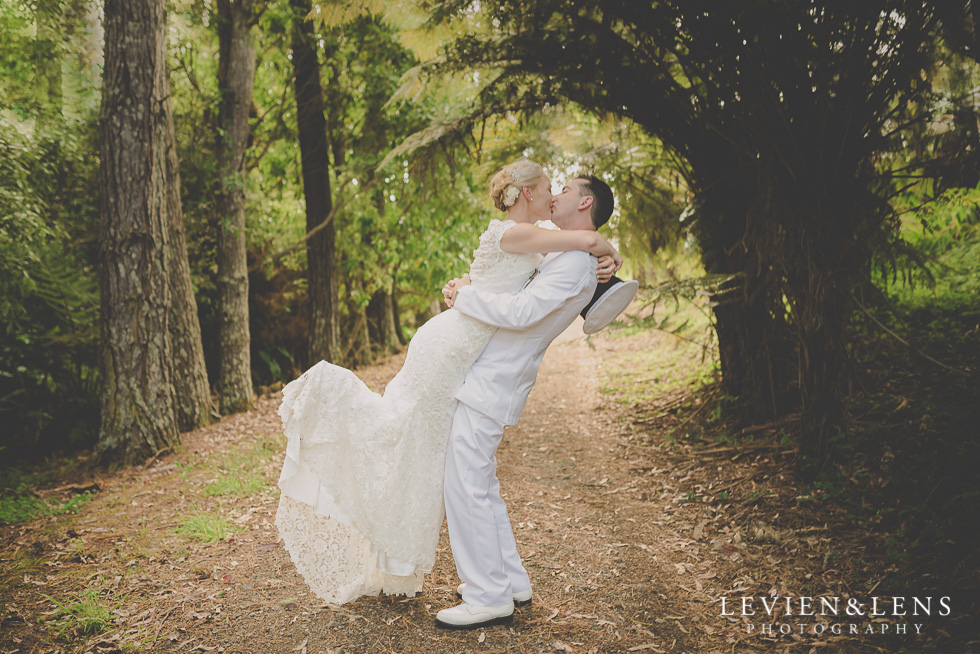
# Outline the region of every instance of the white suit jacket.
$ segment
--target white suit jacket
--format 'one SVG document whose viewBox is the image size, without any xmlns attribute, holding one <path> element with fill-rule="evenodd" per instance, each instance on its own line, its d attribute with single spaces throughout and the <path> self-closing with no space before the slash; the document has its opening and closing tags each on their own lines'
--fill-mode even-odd
<svg viewBox="0 0 980 654">
<path fill-rule="evenodd" d="M 596 271 L 597 259 L 585 251 L 568 251 L 546 259 L 539 272 L 523 290 L 516 294 L 486 292 L 467 286 L 459 290 L 453 309 L 498 328 L 482 353 L 467 372 L 464 382 L 455 397 L 464 404 L 507 425 L 517 424 L 527 397 L 534 384 L 539 366 L 550 343 L 570 325 L 592 298 L 597 284 Z"/>
</svg>

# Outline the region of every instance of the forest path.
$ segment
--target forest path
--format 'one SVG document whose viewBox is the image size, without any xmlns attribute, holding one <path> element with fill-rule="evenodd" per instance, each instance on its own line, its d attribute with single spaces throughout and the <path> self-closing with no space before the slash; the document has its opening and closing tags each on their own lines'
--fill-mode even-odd
<svg viewBox="0 0 980 654">
<path fill-rule="evenodd" d="M 636 471 L 658 469 L 668 476 L 670 464 L 649 459 L 653 451 L 634 454 L 626 437 L 624 417 L 611 397 L 599 391 L 610 374 L 603 366 L 604 355 L 640 345 L 627 339 L 593 338 L 593 348 L 585 341 L 578 321 L 550 347 L 519 425 L 508 429 L 498 455 L 498 470 L 519 547 L 533 581 L 534 603 L 519 611 L 512 626 L 465 632 L 446 632 L 433 626 L 434 612 L 457 602 L 454 593 L 457 580 L 444 527 L 435 569 L 417 598 L 365 598 L 334 611 L 325 608 L 307 589 L 280 548 L 270 553 L 284 587 L 279 588 L 279 607 L 294 597 L 308 615 L 295 616 L 296 608 L 281 609 L 293 621 L 287 628 L 276 614 L 273 627 L 258 615 L 261 624 L 237 624 L 249 642 L 258 651 L 301 651 L 304 641 L 308 652 L 556 652 L 626 652 L 630 651 L 709 652 L 708 635 L 699 625 L 717 608 L 704 596 L 697 598 L 689 553 L 690 535 L 683 537 L 678 530 L 694 530 L 695 524 L 668 519 L 678 507 L 672 494 L 662 494 L 663 484 Z M 401 356 L 358 373 L 378 389 L 400 367 Z"/>
<path fill-rule="evenodd" d="M 693 570 L 677 568 L 690 565 L 689 538 L 682 537 L 668 518 L 678 507 L 672 496 L 661 497 L 663 485 L 636 470 L 660 469 L 668 475 L 670 465 L 631 451 L 625 419 L 612 398 L 600 391 L 610 374 L 603 366 L 604 356 L 632 346 L 629 340 L 595 337 L 590 348 L 577 321 L 549 349 L 519 424 L 507 429 L 498 454 L 498 474 L 521 553 L 533 581 L 534 604 L 519 610 L 512 625 L 468 632 L 446 632 L 433 626 L 434 612 L 455 602 L 456 576 L 444 527 L 435 568 L 418 598 L 364 598 L 337 611 L 330 627 L 316 617 L 279 645 L 285 653 L 307 641 L 308 651 L 379 652 L 630 652 L 712 652 L 707 633 L 698 625 L 717 609 L 706 597 L 694 598 Z M 310 598 L 300 578 L 294 573 L 281 576 L 297 593 Z M 695 525 L 681 521 L 680 526 L 692 530 Z M 360 373 L 369 378 L 374 371 Z"/>
<path fill-rule="evenodd" d="M 435 567 L 419 596 L 363 598 L 341 607 L 327 606 L 307 589 L 278 542 L 273 520 L 279 491 L 275 488 L 284 442 L 276 413 L 278 395 L 262 398 L 256 409 L 185 436 L 186 451 L 98 481 L 103 490 L 78 516 L 53 517 L 6 528 L 3 558 L 32 547 L 48 575 L 47 589 L 25 585 L 12 599 L 10 611 L 24 620 L 5 621 L 0 648 L 25 652 L 111 652 L 116 651 L 281 653 L 468 652 L 728 652 L 746 637 L 743 629 L 721 617 L 710 586 L 736 573 L 720 571 L 739 557 L 734 546 L 710 540 L 701 509 L 683 502 L 670 478 L 677 473 L 666 449 L 634 441 L 629 406 L 600 390 L 610 379 L 609 359 L 630 360 L 632 351 L 669 346 L 667 337 L 594 338 L 590 348 L 577 323 L 552 344 L 519 425 L 508 429 L 498 455 L 500 484 L 533 585 L 534 604 L 518 610 L 513 625 L 451 633 L 434 627 L 435 611 L 455 603 L 456 576 L 444 527 Z M 36 616 L 53 608 L 38 593 L 77 598 L 82 579 L 112 600 L 113 622 L 108 632 L 67 644 L 36 625 Z M 179 532 L 193 515 L 221 515 L 238 530 L 233 537 L 206 545 Z M 379 389 L 400 367 L 403 355 L 357 372 L 372 388 Z"/>
</svg>

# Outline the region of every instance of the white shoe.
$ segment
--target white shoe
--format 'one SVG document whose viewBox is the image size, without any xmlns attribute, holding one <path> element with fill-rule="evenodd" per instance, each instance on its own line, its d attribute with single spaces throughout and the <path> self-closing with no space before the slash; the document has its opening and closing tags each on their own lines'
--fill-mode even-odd
<svg viewBox="0 0 980 654">
<path fill-rule="evenodd" d="M 529 588 L 525 590 L 513 593 L 513 601 L 515 605 L 519 607 L 527 605 L 532 602 L 532 590 Z M 466 586 L 465 582 L 458 584 L 456 591 L 457 596 L 462 599 L 463 590 Z"/>
<path fill-rule="evenodd" d="M 514 607 L 513 603 L 494 606 L 478 606 L 464 602 L 454 607 L 441 610 L 437 613 L 436 622 L 437 627 L 452 629 L 471 629 L 499 624 L 510 623 L 513 619 Z"/>
</svg>

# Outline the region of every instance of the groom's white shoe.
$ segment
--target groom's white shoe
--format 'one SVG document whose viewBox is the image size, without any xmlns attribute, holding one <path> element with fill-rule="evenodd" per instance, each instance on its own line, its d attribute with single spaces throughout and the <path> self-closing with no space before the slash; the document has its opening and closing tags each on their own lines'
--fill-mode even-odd
<svg viewBox="0 0 980 654">
<path fill-rule="evenodd" d="M 529 588 L 525 590 L 513 593 L 513 602 L 518 608 L 529 604 L 532 602 L 532 590 Z M 462 600 L 463 591 L 466 585 L 465 582 L 458 584 L 456 591 L 457 596 Z"/>
<path fill-rule="evenodd" d="M 464 602 L 459 605 L 439 611 L 436 616 L 436 623 L 438 627 L 450 629 L 471 629 L 499 624 L 510 623 L 513 619 L 514 607 L 513 603 L 494 606 L 478 606 Z"/>
</svg>

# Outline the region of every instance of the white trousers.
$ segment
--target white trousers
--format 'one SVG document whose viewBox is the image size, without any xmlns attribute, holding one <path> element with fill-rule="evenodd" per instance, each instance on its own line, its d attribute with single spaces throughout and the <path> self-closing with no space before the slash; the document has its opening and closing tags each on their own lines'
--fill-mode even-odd
<svg viewBox="0 0 980 654">
<path fill-rule="evenodd" d="M 504 424 L 459 402 L 455 410 L 446 459 L 444 494 L 451 548 L 459 577 L 465 584 L 463 601 L 480 606 L 496 606 L 511 602 L 513 593 L 530 589 L 530 579 L 521 561 L 505 505 L 500 495 L 497 477 L 495 453 L 502 439 Z"/>
</svg>

